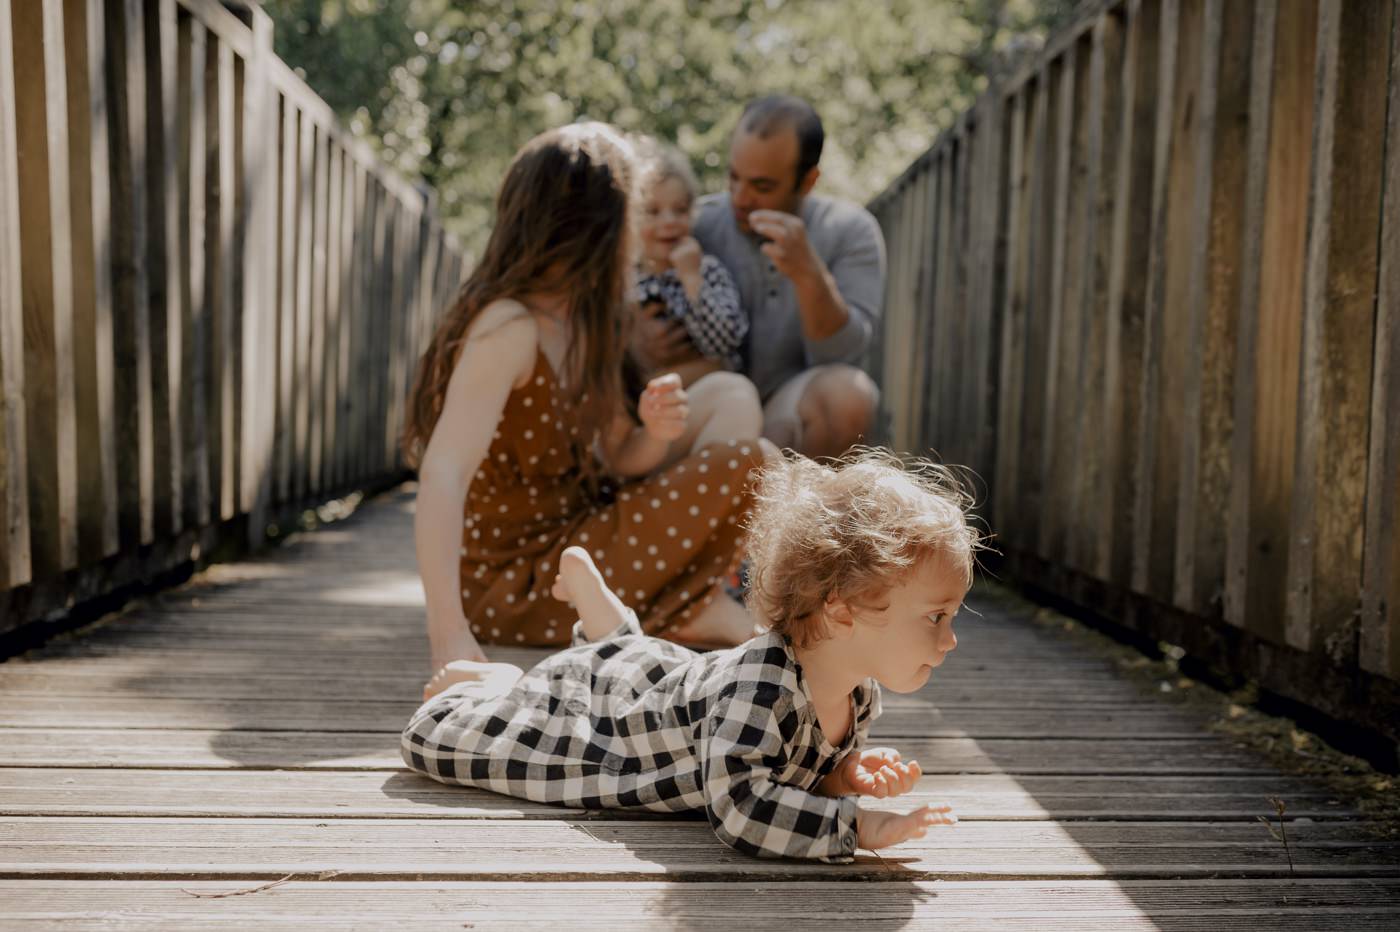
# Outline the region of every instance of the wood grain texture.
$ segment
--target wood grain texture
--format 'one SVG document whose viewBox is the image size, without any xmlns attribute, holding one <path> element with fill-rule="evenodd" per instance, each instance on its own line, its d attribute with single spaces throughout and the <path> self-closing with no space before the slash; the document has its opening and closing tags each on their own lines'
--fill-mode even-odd
<svg viewBox="0 0 1400 932">
<path fill-rule="evenodd" d="M 30 581 L 32 566 L 28 509 L 28 459 L 25 427 L 24 318 L 22 292 L 22 252 L 19 208 L 20 198 L 17 151 L 13 146 L 0 145 L 0 523 L 0 587 L 16 587 Z M 0 138 L 16 139 L 17 104 L 13 64 L 13 29 L 0 29 Z M 11 24 L 10 0 L 0 0 L 0 23 Z"/>
<path fill-rule="evenodd" d="M 1400 523 L 1397 519 L 1397 505 L 1400 501 L 1400 11 L 1392 4 L 1390 94 L 1388 117 L 1383 211 L 1380 244 L 1370 429 L 1370 443 L 1360 640 L 1360 665 L 1366 669 L 1400 679 Z"/>
</svg>

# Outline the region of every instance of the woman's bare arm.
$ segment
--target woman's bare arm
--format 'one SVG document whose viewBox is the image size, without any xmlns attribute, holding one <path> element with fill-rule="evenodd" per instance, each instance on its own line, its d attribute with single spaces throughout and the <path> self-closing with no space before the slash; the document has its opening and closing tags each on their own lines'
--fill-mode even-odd
<svg viewBox="0 0 1400 932">
<path fill-rule="evenodd" d="M 433 669 L 455 659 L 485 659 L 461 608 L 460 555 L 465 500 L 469 486 L 486 455 L 512 387 L 529 376 L 538 346 L 537 325 L 522 306 L 512 301 L 499 301 L 486 308 L 470 328 L 448 384 L 443 409 L 421 460 L 414 529 L 416 555 L 425 595 Z"/>
</svg>

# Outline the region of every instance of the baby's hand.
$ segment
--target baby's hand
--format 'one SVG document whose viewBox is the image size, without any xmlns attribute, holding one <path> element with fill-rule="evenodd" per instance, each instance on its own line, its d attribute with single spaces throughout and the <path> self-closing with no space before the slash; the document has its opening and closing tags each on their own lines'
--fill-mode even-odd
<svg viewBox="0 0 1400 932">
<path fill-rule="evenodd" d="M 678 374 L 669 373 L 649 381 L 639 400 L 638 413 L 644 427 L 654 438 L 668 443 L 678 438 L 684 433 L 688 416 L 687 397 Z"/>
<path fill-rule="evenodd" d="M 891 748 L 875 747 L 851 753 L 838 766 L 838 772 L 851 792 L 878 798 L 887 798 L 903 794 L 913 789 L 922 772 L 917 761 L 901 762 L 899 752 Z"/>
<path fill-rule="evenodd" d="M 857 821 L 858 846 L 870 850 L 875 850 L 895 845 L 914 838 L 922 838 L 930 827 L 937 825 L 955 825 L 958 821 L 948 804 L 931 804 L 909 813 L 897 813 L 863 810 L 858 810 Z"/>
<path fill-rule="evenodd" d="M 669 257 L 677 275 L 683 281 L 689 277 L 698 279 L 703 255 L 701 248 L 696 240 L 691 236 L 685 236 L 672 250 Z"/>
</svg>

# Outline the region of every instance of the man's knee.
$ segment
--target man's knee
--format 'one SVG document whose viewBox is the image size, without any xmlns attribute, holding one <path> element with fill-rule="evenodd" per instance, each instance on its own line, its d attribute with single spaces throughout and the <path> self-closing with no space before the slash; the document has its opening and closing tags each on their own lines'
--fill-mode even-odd
<svg viewBox="0 0 1400 932">
<path fill-rule="evenodd" d="M 686 391 L 693 396 L 701 395 L 713 398 L 723 409 L 732 412 L 737 410 L 759 412 L 761 415 L 761 404 L 758 392 L 752 381 L 742 374 L 726 371 L 710 373 L 698 380 Z"/>
<path fill-rule="evenodd" d="M 833 365 L 816 375 L 804 394 L 799 410 L 805 422 L 817 421 L 842 434 L 854 438 L 868 436 L 873 425 L 880 394 L 878 387 L 866 372 L 851 366 Z"/>
</svg>

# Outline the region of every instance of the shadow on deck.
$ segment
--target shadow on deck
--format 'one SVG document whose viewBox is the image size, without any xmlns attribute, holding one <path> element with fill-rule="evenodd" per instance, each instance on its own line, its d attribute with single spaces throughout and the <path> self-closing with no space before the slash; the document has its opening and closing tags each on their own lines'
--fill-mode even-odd
<svg viewBox="0 0 1400 932">
<path fill-rule="evenodd" d="M 992 587 L 974 593 L 954 658 L 919 695 L 889 695 L 875 734 L 921 762 L 927 775 L 906 805 L 947 798 L 963 820 L 957 827 L 844 867 L 752 860 L 719 844 L 702 821 L 620 813 L 570 811 L 432 783 L 401 767 L 396 740 L 424 679 L 427 654 L 411 536 L 412 494 L 402 490 L 371 502 L 343 523 L 297 537 L 263 560 L 215 567 L 185 587 L 133 607 L 116 618 L 0 666 L 0 922 L 188 929 L 208 922 L 296 927 L 311 922 L 396 926 L 734 927 L 819 921 L 894 928 L 936 923 L 939 929 L 1212 929 L 1243 921 L 1255 929 L 1400 928 L 1400 845 L 1375 837 L 1347 800 L 1277 768 L 1207 727 L 1200 713 L 1159 700 L 1123 678 L 1112 664 L 1029 622 L 1027 605 Z M 1287 800 L 1292 860 L 1259 821 L 1272 795 Z M 498 658 L 528 663 L 541 651 L 497 650 Z"/>
</svg>

